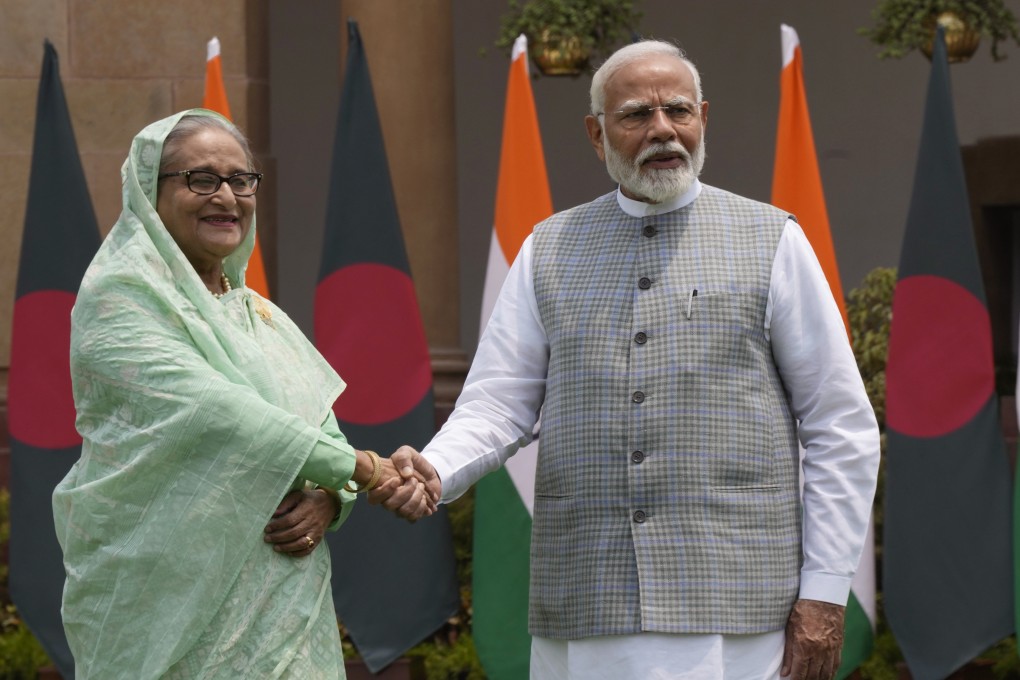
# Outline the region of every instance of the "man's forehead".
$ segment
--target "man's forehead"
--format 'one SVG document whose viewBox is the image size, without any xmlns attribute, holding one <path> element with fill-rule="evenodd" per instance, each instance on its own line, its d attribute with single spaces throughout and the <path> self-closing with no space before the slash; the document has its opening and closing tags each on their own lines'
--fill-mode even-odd
<svg viewBox="0 0 1020 680">
<path fill-rule="evenodd" d="M 635 102 L 669 102 L 682 99 L 694 101 L 696 97 L 693 74 L 682 60 L 665 56 L 657 56 L 631 62 L 610 76 L 606 84 L 606 92 L 608 99 L 618 102 L 630 101 Z"/>
</svg>

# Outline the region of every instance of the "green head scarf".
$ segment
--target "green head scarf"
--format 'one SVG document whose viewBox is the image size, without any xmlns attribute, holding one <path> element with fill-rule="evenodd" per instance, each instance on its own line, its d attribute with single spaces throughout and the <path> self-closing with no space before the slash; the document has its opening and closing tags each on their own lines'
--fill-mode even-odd
<svg viewBox="0 0 1020 680">
<path fill-rule="evenodd" d="M 205 109 L 190 109 L 151 124 L 138 133 L 132 143 L 129 155 L 122 168 L 124 217 L 130 215 L 140 220 L 160 254 L 171 268 L 177 280 L 181 282 L 198 276 L 187 269 L 192 267 L 163 225 L 156 211 L 159 174 L 164 142 L 167 136 L 185 116 L 205 116 L 218 119 L 231 129 L 236 129 L 232 123 L 218 113 Z M 239 247 L 224 260 L 224 272 L 232 282 L 243 287 L 248 260 L 254 248 L 255 240 L 255 218 L 253 214 L 251 227 Z M 203 293 L 207 290 L 198 280 Z"/>
</svg>

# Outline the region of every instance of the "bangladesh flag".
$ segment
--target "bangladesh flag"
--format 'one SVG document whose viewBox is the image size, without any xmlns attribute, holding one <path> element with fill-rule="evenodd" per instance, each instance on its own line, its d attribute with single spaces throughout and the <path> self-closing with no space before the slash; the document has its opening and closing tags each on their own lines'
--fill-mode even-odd
<svg viewBox="0 0 1020 680">
<path fill-rule="evenodd" d="M 76 431 L 69 365 L 70 343 L 70 314 L 83 275 L 101 242 L 80 159 L 59 73 L 58 53 L 46 40 L 38 97 L 31 169 L 14 307 L 8 405 L 12 455 L 11 485 L 10 590 L 18 611 L 66 680 L 74 677 L 74 664 L 64 634 L 60 613 L 64 576 L 62 555 L 55 533 L 51 500 L 52 491 L 79 457 L 82 439 Z"/>
<path fill-rule="evenodd" d="M 388 455 L 404 444 L 422 449 L 435 432 L 431 361 L 401 232 L 367 61 L 356 22 L 348 22 L 349 45 L 334 147 L 323 250 L 314 308 L 315 344 L 349 386 L 333 407 L 343 431 L 353 445 Z M 362 500 L 338 532 L 328 537 L 333 557 L 333 588 L 336 610 L 371 672 L 377 672 L 443 625 L 460 608 L 450 523 L 443 505 L 436 514 L 412 524 Z"/>
<path fill-rule="evenodd" d="M 916 171 L 893 302 L 887 370 L 887 456 L 883 587 L 885 608 L 890 625 L 915 680 L 940 680 L 1013 631 L 1013 614 L 1010 515 L 1010 474 L 995 391 L 991 328 L 974 239 L 964 175 L 955 126 L 944 37 L 940 28 L 935 44 Z"/>
</svg>

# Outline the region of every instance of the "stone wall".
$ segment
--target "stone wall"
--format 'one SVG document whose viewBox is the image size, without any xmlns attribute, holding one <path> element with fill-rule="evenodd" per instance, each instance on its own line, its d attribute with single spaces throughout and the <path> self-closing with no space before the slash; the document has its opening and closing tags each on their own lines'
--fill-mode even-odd
<svg viewBox="0 0 1020 680">
<path fill-rule="evenodd" d="M 59 56 L 60 71 L 81 158 L 100 229 L 105 235 L 120 212 L 120 169 L 133 135 L 145 125 L 178 110 L 202 105 L 207 41 L 215 35 L 221 41 L 224 80 L 233 118 L 249 136 L 263 167 L 272 167 L 272 158 L 268 157 L 267 0 L 230 0 L 214 3 L 191 0 L 128 2 L 120 0 L 6 0 L 0 4 L 0 245 L 0 486 L 6 486 L 7 454 L 6 398 L 12 316 L 31 158 L 37 93 L 45 38 L 52 42 Z M 271 237 L 274 232 L 274 198 L 271 191 L 259 195 L 259 233 Z M 269 247 L 267 267 L 272 277 L 274 261 Z"/>
<path fill-rule="evenodd" d="M 84 169 L 101 231 L 106 234 L 120 212 L 120 169 L 133 135 L 145 125 L 181 109 L 202 105 L 207 40 L 215 35 L 222 42 L 224 79 L 235 122 L 251 137 L 256 152 L 268 148 L 268 101 L 265 2 L 233 2 L 209 3 L 196 0 L 178 0 L 172 3 L 124 2 L 117 0 L 7 0 L 0 8 L 0 174 L 0 244 L 0 365 L 8 365 L 10 324 L 30 165 L 37 93 L 44 39 L 50 39 L 59 54 L 61 75 Z M 260 201 L 260 230 L 269 215 Z"/>
</svg>

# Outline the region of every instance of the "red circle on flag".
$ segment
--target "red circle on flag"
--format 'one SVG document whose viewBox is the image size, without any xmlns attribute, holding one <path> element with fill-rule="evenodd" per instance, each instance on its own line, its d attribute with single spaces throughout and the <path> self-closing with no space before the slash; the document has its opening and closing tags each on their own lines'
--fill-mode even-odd
<svg viewBox="0 0 1020 680">
<path fill-rule="evenodd" d="M 347 388 L 333 406 L 339 420 L 360 425 L 375 425 L 391 421 L 406 414 L 425 397 L 432 384 L 431 364 L 412 279 L 404 272 L 385 265 L 367 263 L 348 266 L 333 273 L 320 282 L 316 290 L 314 326 L 316 346 L 347 384 Z"/>
<path fill-rule="evenodd" d="M 76 298 L 76 294 L 66 291 L 46 290 L 25 294 L 14 303 L 8 395 L 8 407 L 10 434 L 19 441 L 38 448 L 61 449 L 79 445 L 82 440 L 75 428 L 75 410 L 73 401 L 69 362 L 70 346 L 70 314 Z"/>
<path fill-rule="evenodd" d="M 899 280 L 894 294 L 892 331 L 890 335 L 886 374 L 887 424 L 901 434 L 918 437 L 937 437 L 957 429 L 972 419 L 988 401 L 994 391 L 994 365 L 989 314 L 984 304 L 963 286 L 942 277 L 923 275 Z"/>
</svg>

